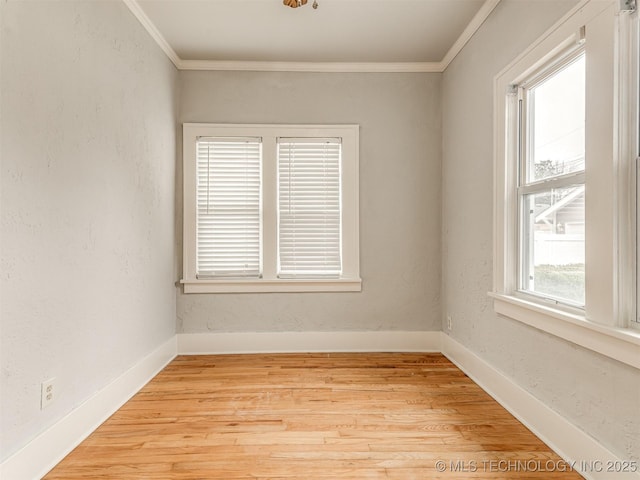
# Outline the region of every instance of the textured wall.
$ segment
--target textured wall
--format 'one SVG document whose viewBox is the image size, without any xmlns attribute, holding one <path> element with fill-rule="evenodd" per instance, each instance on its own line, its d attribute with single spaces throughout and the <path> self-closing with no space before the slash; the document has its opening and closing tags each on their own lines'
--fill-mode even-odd
<svg viewBox="0 0 640 480">
<path fill-rule="evenodd" d="M 360 252 L 363 289 L 362 293 L 244 294 L 177 295 L 178 328 L 179 332 L 379 330 L 439 330 L 440 326 L 440 148 L 441 141 L 440 74 L 324 74 L 302 73 L 204 72 L 181 72 L 181 122 L 260 123 L 341 123 L 360 124 Z"/>
<path fill-rule="evenodd" d="M 490 17 L 445 72 L 443 78 L 443 313 L 452 315 L 453 325 L 451 335 L 544 402 L 625 459 L 640 459 L 640 371 L 496 314 L 486 293 L 492 289 L 492 234 L 493 136 L 492 125 L 493 77 L 575 4 L 571 1 L 520 1 L 503 0 Z"/>
<path fill-rule="evenodd" d="M 174 239 L 174 192 L 177 71 L 121 1 L 67 1 L 63 2 L 1 1 L 1 12 L 1 219 L 1 376 L 0 457 L 1 461 L 175 334 Z M 47 410 L 40 411 L 40 382 L 56 376 L 58 399 Z"/>
</svg>

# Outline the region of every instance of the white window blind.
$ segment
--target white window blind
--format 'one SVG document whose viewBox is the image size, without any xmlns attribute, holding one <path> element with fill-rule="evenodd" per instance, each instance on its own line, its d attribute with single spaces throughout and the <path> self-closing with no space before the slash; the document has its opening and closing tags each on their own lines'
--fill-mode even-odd
<svg viewBox="0 0 640 480">
<path fill-rule="evenodd" d="M 278 274 L 281 278 L 300 277 L 338 276 L 342 273 L 341 242 L 341 143 L 339 138 L 278 138 Z"/>
<path fill-rule="evenodd" d="M 197 249 L 196 272 L 197 278 L 228 277 L 260 277 L 260 245 L 261 221 L 260 217 L 261 193 L 261 138 L 215 138 L 199 137 L 197 141 L 197 213 L 196 217 L 197 239 Z"/>
</svg>

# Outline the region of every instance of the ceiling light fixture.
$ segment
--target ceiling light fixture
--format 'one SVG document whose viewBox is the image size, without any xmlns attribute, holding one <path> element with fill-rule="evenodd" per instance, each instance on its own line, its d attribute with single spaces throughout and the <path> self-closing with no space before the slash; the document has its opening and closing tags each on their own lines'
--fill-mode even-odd
<svg viewBox="0 0 640 480">
<path fill-rule="evenodd" d="M 283 0 L 283 4 L 292 8 L 295 8 L 300 7 L 307 4 L 307 0 Z M 314 0 L 312 7 L 317 10 L 318 6 L 317 0 Z"/>
</svg>

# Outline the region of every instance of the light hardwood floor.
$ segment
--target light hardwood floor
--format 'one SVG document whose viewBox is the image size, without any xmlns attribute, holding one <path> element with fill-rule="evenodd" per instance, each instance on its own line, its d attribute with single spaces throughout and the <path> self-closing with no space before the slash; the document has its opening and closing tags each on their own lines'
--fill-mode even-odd
<svg viewBox="0 0 640 480">
<path fill-rule="evenodd" d="M 96 479 L 156 480 L 269 479 L 402 479 L 580 479 L 578 473 L 551 471 L 566 468 L 561 459 L 441 354 L 316 354 L 179 356 L 45 477 L 49 480 Z"/>
</svg>

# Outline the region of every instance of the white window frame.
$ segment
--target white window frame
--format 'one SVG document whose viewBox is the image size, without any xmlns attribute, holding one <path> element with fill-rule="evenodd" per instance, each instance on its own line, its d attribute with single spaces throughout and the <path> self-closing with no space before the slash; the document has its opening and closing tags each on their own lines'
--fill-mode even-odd
<svg viewBox="0 0 640 480">
<path fill-rule="evenodd" d="M 530 116 L 530 91 L 546 79 L 567 67 L 579 57 L 584 55 L 583 41 L 580 39 L 571 46 L 544 65 L 540 71 L 536 71 L 516 87 L 518 92 L 518 116 L 510 121 L 517 121 L 518 148 L 517 155 L 518 164 L 517 197 L 519 226 L 518 255 L 517 293 L 525 298 L 529 297 L 534 301 L 538 300 L 551 303 L 565 309 L 582 309 L 583 306 L 567 300 L 552 297 L 543 293 L 525 289 L 525 276 L 530 275 L 530 265 L 525 265 L 531 261 L 530 251 L 525 259 L 526 244 L 533 240 L 533 233 L 525 234 L 524 211 L 524 200 L 527 195 L 549 192 L 556 188 L 561 188 L 585 184 L 585 170 L 547 177 L 541 180 L 528 179 L 533 147 L 530 138 L 534 128 Z"/>
<path fill-rule="evenodd" d="M 181 281 L 185 293 L 312 292 L 361 292 L 361 281 L 359 269 L 359 125 L 289 125 L 184 123 L 183 128 L 183 277 Z M 262 137 L 262 270 L 260 278 L 239 278 L 235 279 L 219 278 L 197 279 L 196 271 L 196 142 L 199 137 Z M 278 187 L 277 168 L 277 141 L 278 137 L 311 138 L 342 138 L 341 176 L 342 274 L 336 278 L 279 278 L 277 272 L 278 238 L 277 227 L 277 191 Z"/>
<path fill-rule="evenodd" d="M 634 328 L 636 303 L 635 282 L 635 244 L 630 241 L 629 228 L 633 191 L 630 180 L 629 133 L 620 128 L 620 124 L 628 119 L 629 112 L 623 113 L 630 94 L 629 76 L 623 74 L 625 59 L 620 48 L 620 35 L 624 14 L 620 13 L 621 0 L 585 0 L 575 7 L 537 41 L 498 74 L 494 80 L 494 283 L 491 295 L 496 312 L 640 369 L 640 330 Z M 572 46 L 585 41 L 587 82 L 586 109 L 586 167 L 585 174 L 586 196 L 585 216 L 586 228 L 586 302 L 584 310 L 567 307 L 518 293 L 518 218 L 517 91 L 513 88 Z"/>
<path fill-rule="evenodd" d="M 620 105 L 618 116 L 618 123 L 620 130 L 620 140 L 618 146 L 618 155 L 621 161 L 616 164 L 618 181 L 617 190 L 621 192 L 628 192 L 628 195 L 620 195 L 617 200 L 621 211 L 627 213 L 626 218 L 620 217 L 618 245 L 621 263 L 630 258 L 635 266 L 635 273 L 627 270 L 628 278 L 621 278 L 620 284 L 625 285 L 629 292 L 628 299 L 635 298 L 635 303 L 629 300 L 621 304 L 620 310 L 636 320 L 631 324 L 640 330 L 640 175 L 640 13 L 637 0 L 635 11 L 620 15 L 619 22 L 620 36 L 618 46 L 620 56 L 619 77 L 619 90 L 621 95 L 629 100 Z M 630 219 L 635 219 L 635 232 L 627 227 L 634 222 Z"/>
</svg>

